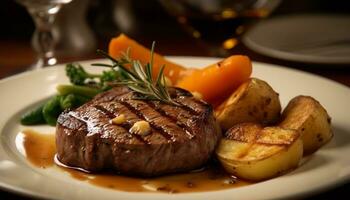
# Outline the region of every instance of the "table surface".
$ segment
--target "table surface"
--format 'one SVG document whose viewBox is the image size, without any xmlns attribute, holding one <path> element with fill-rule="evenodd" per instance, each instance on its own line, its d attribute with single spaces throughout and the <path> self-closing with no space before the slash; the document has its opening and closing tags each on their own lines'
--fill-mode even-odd
<svg viewBox="0 0 350 200">
<path fill-rule="evenodd" d="M 271 58 L 256 53 L 246 48 L 243 44 L 239 44 L 232 52 L 232 54 L 244 54 L 249 56 L 254 61 L 262 62 L 280 65 L 283 67 L 294 68 L 324 77 L 340 83 L 350 87 L 350 64 L 340 65 L 328 65 L 313 63 L 303 63 L 293 62 Z M 26 71 L 31 64 L 35 61 L 35 54 L 31 48 L 29 40 L 6 39 L 0 39 L 0 79 L 19 73 Z M 169 37 L 161 36 L 157 43 L 157 52 L 166 55 L 191 56 L 209 56 L 208 53 L 189 37 L 184 34 L 179 34 L 175 36 L 173 34 Z M 349 194 L 350 184 L 345 184 L 332 189 L 321 194 L 309 198 L 313 199 L 338 197 L 340 193 Z M 0 189 L 0 195 L 2 199 L 25 199 L 30 198 L 21 196 Z M 60 60 L 63 62 L 99 58 L 93 52 L 92 54 L 83 56 L 66 58 Z M 134 38 L 143 44 L 150 44 L 154 38 L 157 38 L 157 34 L 153 37 L 148 37 L 138 36 Z M 98 47 L 102 49 L 106 49 L 108 42 L 106 39 L 100 39 Z"/>
</svg>

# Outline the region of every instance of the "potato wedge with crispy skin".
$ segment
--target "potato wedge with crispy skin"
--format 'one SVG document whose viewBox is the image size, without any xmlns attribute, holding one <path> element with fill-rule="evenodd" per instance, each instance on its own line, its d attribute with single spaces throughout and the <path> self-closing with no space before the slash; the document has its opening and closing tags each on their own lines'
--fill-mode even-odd
<svg viewBox="0 0 350 200">
<path fill-rule="evenodd" d="M 300 160 L 303 154 L 303 145 L 299 133 L 295 130 L 287 129 L 283 129 L 279 127 L 268 127 L 264 128 L 259 125 L 251 123 L 241 123 L 231 128 L 226 134 L 225 138 L 222 138 L 216 151 L 216 155 L 226 171 L 240 178 L 248 180 L 257 181 L 268 179 L 282 174 L 298 166 Z"/>
<path fill-rule="evenodd" d="M 279 119 L 281 110 L 281 106 L 278 93 L 273 90 L 270 85 L 264 81 L 256 78 L 251 78 L 246 82 L 241 85 L 229 98 L 216 109 L 216 116 L 221 127 L 225 130 L 227 130 L 236 124 L 246 122 L 251 122 L 260 123 L 266 125 L 276 123 Z"/>
<path fill-rule="evenodd" d="M 287 106 L 284 110 L 282 114 L 281 123 L 279 124 L 282 128 L 295 129 L 299 131 L 304 145 L 304 155 L 306 155 L 314 152 L 329 141 L 333 135 L 331 127 L 331 119 L 327 112 L 324 108 L 318 101 L 313 98 L 309 96 L 297 96 L 290 101 Z"/>
</svg>

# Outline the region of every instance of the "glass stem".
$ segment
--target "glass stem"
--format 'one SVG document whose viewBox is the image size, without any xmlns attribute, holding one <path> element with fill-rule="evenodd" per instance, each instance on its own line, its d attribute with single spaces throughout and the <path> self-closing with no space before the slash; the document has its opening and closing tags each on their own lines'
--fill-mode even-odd
<svg viewBox="0 0 350 200">
<path fill-rule="evenodd" d="M 60 8 L 60 5 L 53 5 L 55 6 L 44 7 L 46 6 L 40 7 L 30 8 L 29 11 L 33 19 L 36 26 L 36 29 L 32 39 L 32 45 L 37 53 L 38 55 L 38 61 L 33 68 L 41 68 L 45 66 L 55 65 L 57 61 L 54 55 L 54 49 L 56 41 L 53 34 L 52 29 L 53 25 L 56 15 Z"/>
</svg>

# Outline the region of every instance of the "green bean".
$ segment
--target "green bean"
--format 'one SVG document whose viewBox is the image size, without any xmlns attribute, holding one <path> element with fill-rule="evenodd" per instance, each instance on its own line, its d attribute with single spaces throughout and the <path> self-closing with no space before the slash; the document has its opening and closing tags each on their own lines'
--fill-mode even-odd
<svg viewBox="0 0 350 200">
<path fill-rule="evenodd" d="M 55 126 L 57 121 L 57 119 L 59 115 L 63 110 L 61 109 L 60 102 L 60 96 L 55 96 L 49 100 L 44 106 L 42 112 L 45 120 L 47 124 L 52 125 L 50 126 Z"/>
<path fill-rule="evenodd" d="M 68 94 L 68 95 L 60 97 L 60 105 L 63 110 L 68 109 L 70 109 L 78 107 L 83 104 L 90 100 L 92 98 L 81 96 L 82 95 L 72 94 Z"/>
<path fill-rule="evenodd" d="M 56 89 L 57 89 L 58 93 L 61 95 L 75 94 L 92 98 L 93 97 L 99 93 L 101 92 L 101 90 L 89 87 L 84 86 L 72 85 L 58 85 Z"/>
<path fill-rule="evenodd" d="M 44 118 L 43 113 L 42 111 L 44 106 L 42 105 L 26 113 L 22 116 L 20 121 L 22 125 L 30 125 L 45 124 L 45 122 L 46 122 Z"/>
</svg>

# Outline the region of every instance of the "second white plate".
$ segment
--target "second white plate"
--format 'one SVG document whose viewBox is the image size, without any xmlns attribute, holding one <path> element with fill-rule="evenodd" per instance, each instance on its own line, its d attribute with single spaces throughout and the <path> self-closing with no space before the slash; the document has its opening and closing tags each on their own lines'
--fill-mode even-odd
<svg viewBox="0 0 350 200">
<path fill-rule="evenodd" d="M 293 61 L 313 63 L 330 64 L 350 64 L 350 15 L 324 15 L 307 14 L 303 15 L 290 15 L 268 19 L 258 24 L 254 27 L 244 36 L 243 41 L 247 46 L 258 53 L 276 58 Z"/>
</svg>

